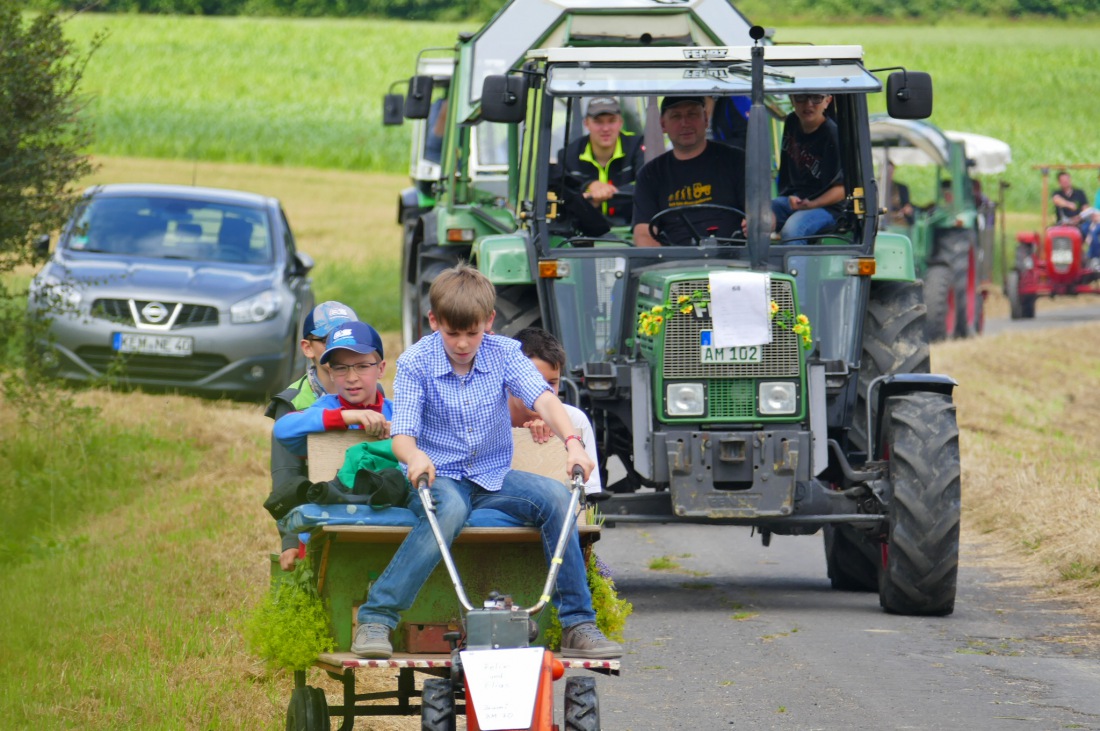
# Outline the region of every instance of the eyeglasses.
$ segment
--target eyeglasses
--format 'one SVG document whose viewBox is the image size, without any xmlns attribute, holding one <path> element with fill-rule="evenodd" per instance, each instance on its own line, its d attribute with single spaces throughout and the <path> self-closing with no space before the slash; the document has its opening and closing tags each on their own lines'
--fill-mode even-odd
<svg viewBox="0 0 1100 731">
<path fill-rule="evenodd" d="M 336 365 L 330 365 L 329 370 L 334 376 L 342 378 L 348 376 L 350 371 L 354 370 L 357 375 L 363 376 L 373 368 L 379 365 L 379 362 L 373 362 L 351 365 L 342 364 Z"/>
<path fill-rule="evenodd" d="M 311 335 L 310 335 L 305 338 L 308 342 L 315 343 L 325 344 L 327 339 Z"/>
<path fill-rule="evenodd" d="M 795 94 L 791 96 L 792 101 L 796 103 L 804 103 L 808 102 L 816 105 L 822 103 L 825 99 L 827 95 L 819 94 Z"/>
</svg>

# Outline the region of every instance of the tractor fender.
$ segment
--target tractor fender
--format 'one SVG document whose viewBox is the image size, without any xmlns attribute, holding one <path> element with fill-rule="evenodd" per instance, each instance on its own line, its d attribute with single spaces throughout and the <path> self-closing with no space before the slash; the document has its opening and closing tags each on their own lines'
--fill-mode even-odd
<svg viewBox="0 0 1100 731">
<path fill-rule="evenodd" d="M 899 233 L 881 232 L 876 237 L 874 256 L 876 264 L 872 280 L 901 281 L 912 281 L 916 279 L 912 245 L 908 237 Z"/>
<path fill-rule="evenodd" d="M 436 210 L 431 210 L 417 219 L 412 236 L 406 237 L 403 248 L 402 273 L 407 283 L 415 284 L 417 276 L 417 260 L 422 249 L 436 245 L 438 239 L 437 222 L 438 214 Z"/>
<path fill-rule="evenodd" d="M 407 217 L 420 209 L 421 205 L 420 193 L 416 187 L 411 186 L 403 189 L 399 192 L 397 224 L 405 224 Z"/>
<path fill-rule="evenodd" d="M 470 254 L 471 261 L 476 263 L 477 267 L 495 286 L 532 284 L 533 280 L 529 265 L 527 241 L 524 236 L 513 234 L 483 236 L 473 244 Z"/>
<path fill-rule="evenodd" d="M 958 383 L 951 377 L 939 374 L 908 373 L 883 375 L 875 379 L 868 385 L 867 402 L 867 434 L 872 437 L 869 441 L 867 460 L 871 461 L 880 457 L 879 451 L 881 438 L 880 429 L 887 399 L 894 395 L 917 392 L 927 392 L 940 393 L 950 397 Z"/>
</svg>

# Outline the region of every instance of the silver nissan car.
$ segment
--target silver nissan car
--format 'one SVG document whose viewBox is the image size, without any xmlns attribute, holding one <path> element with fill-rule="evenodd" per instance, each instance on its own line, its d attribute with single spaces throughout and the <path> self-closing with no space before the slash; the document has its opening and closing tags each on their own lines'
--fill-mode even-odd
<svg viewBox="0 0 1100 731">
<path fill-rule="evenodd" d="M 206 394 L 258 399 L 282 389 L 306 366 L 298 345 L 303 315 L 314 307 L 310 256 L 296 250 L 294 238 L 278 199 L 236 191 L 196 187 L 127 184 L 90 187 L 60 236 L 56 249 L 30 286 L 29 309 L 36 317 L 49 319 L 48 333 L 38 342 L 42 364 L 64 379 L 85 380 L 110 378 L 126 384 L 165 387 Z"/>
</svg>

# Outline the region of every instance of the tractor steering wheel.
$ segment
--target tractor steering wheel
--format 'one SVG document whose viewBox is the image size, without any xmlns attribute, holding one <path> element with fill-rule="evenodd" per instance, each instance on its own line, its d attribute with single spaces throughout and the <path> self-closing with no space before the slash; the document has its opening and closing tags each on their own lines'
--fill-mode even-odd
<svg viewBox="0 0 1100 731">
<path fill-rule="evenodd" d="M 649 232 L 652 237 L 664 245 L 672 245 L 667 240 L 663 232 L 659 231 L 656 225 L 662 218 L 667 217 L 678 216 L 691 233 L 692 237 L 692 245 L 698 245 L 705 237 L 701 235 L 686 214 L 693 210 L 711 210 L 738 214 L 743 221 L 746 217 L 745 211 L 730 206 L 706 203 L 683 205 L 675 208 L 667 208 L 654 215 L 649 222 Z M 714 237 L 717 242 L 730 244 L 744 239 L 740 237 L 719 238 Z"/>
</svg>

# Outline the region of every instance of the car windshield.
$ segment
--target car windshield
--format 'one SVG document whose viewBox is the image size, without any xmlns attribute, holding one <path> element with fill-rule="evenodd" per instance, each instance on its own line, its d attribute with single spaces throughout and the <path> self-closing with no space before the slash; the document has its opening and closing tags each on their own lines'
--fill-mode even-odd
<svg viewBox="0 0 1100 731">
<path fill-rule="evenodd" d="M 131 255 L 150 258 L 257 264 L 270 264 L 273 260 L 273 249 L 267 220 L 262 211 L 244 206 L 174 198 L 134 196 L 130 197 L 94 197 L 86 204 L 68 235 L 65 247 L 72 251 Z"/>
</svg>

